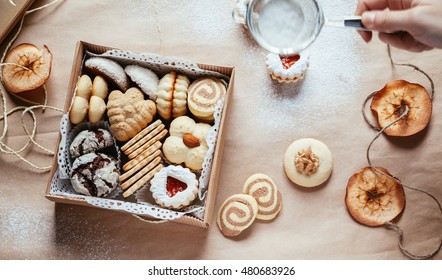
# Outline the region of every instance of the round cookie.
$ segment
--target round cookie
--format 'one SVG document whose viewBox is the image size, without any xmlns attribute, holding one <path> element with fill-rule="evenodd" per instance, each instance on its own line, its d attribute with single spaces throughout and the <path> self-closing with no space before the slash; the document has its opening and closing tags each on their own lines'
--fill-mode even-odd
<svg viewBox="0 0 442 280">
<path fill-rule="evenodd" d="M 247 179 L 243 187 L 243 193 L 248 194 L 254 197 L 258 204 L 258 208 L 257 219 L 264 220 L 270 220 L 274 219 L 281 209 L 282 205 L 282 198 L 281 194 L 278 190 L 273 180 L 268 176 L 264 174 L 254 174 Z"/>
<path fill-rule="evenodd" d="M 345 203 L 349 212 L 354 219 L 363 224 L 369 226 L 379 226 L 396 218 L 403 210 L 405 206 L 405 195 L 403 186 L 391 178 L 374 171 L 371 167 L 366 167 L 356 173 L 349 179 L 346 190 Z M 375 169 L 392 177 L 388 170 L 376 166 Z"/>
<path fill-rule="evenodd" d="M 253 196 L 245 194 L 235 194 L 226 199 L 219 210 L 217 218 L 217 223 L 219 228 L 223 235 L 231 237 L 239 235 L 243 231 L 249 227 L 254 221 L 257 215 L 258 211 L 258 204 Z"/>
<path fill-rule="evenodd" d="M 217 103 L 226 93 L 226 87 L 225 82 L 219 79 L 209 77 L 211 78 L 200 78 L 196 80 L 189 86 L 188 90 L 187 101 L 189 109 L 193 115 L 200 119 L 204 121 L 214 121 L 214 115 L 215 107 Z"/>
<path fill-rule="evenodd" d="M 157 172 L 151 181 L 150 191 L 157 204 L 166 208 L 178 210 L 191 204 L 197 196 L 198 192 L 198 181 L 195 174 L 191 172 L 188 168 L 184 168 L 181 166 L 170 165 Z"/>
<path fill-rule="evenodd" d="M 309 66 L 309 56 L 305 53 L 299 53 L 292 56 L 281 57 L 277 54 L 269 53 L 266 58 L 266 62 L 267 70 L 273 79 L 277 80 L 278 82 L 293 83 L 303 79 L 306 72 Z"/>
<path fill-rule="evenodd" d="M 118 185 L 118 180 L 119 174 L 116 161 L 104 154 L 88 153 L 76 159 L 73 164 L 71 174 L 71 183 L 76 192 L 84 195 L 98 197 L 104 197 L 114 190 Z"/>
<path fill-rule="evenodd" d="M 86 130 L 82 131 L 75 137 L 70 146 L 69 151 L 72 158 L 75 158 L 88 153 L 98 151 L 110 146 L 114 145 L 114 141 L 112 136 L 110 132 L 104 129 L 99 129 L 95 130 Z"/>
<path fill-rule="evenodd" d="M 312 138 L 304 138 L 295 141 L 289 146 L 284 155 L 284 169 L 286 174 L 291 181 L 300 186 L 307 187 L 315 187 L 325 182 L 330 176 L 332 171 L 333 163 L 331 151 L 329 149 L 323 142 Z"/>
</svg>

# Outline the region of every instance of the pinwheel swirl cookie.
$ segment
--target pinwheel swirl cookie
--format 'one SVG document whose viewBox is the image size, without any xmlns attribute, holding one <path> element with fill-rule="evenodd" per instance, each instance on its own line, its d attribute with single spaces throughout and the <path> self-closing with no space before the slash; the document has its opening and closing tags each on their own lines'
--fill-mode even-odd
<svg viewBox="0 0 442 280">
<path fill-rule="evenodd" d="M 193 115 L 200 119 L 204 121 L 213 121 L 214 117 L 215 107 L 217 103 L 226 93 L 226 83 L 220 79 L 214 78 L 199 78 L 192 83 L 189 87 L 188 92 L 188 105 L 189 109 Z"/>
<path fill-rule="evenodd" d="M 230 237 L 239 235 L 243 231 L 247 229 L 254 221 L 257 215 L 258 211 L 258 204 L 253 196 L 245 194 L 235 194 L 226 199 L 222 205 L 218 213 L 217 219 L 217 223 L 220 230 L 224 235 Z"/>
<path fill-rule="evenodd" d="M 276 217 L 276 215 L 280 212 L 282 204 L 282 198 L 281 194 L 278 190 L 274 182 L 271 178 L 264 174 L 254 174 L 247 179 L 244 185 L 243 190 L 243 194 L 248 194 L 254 197 L 257 202 L 258 206 L 258 212 L 256 218 L 262 220 L 270 220 Z"/>
<path fill-rule="evenodd" d="M 346 191 L 345 201 L 348 211 L 354 219 L 363 224 L 369 226 L 379 226 L 391 221 L 399 215 L 403 210 L 405 206 L 405 195 L 403 186 L 396 181 L 384 175 L 373 170 L 369 167 L 366 167 L 356 173 L 349 179 Z M 375 167 L 375 169 L 389 176 L 393 176 L 385 168 Z"/>
<path fill-rule="evenodd" d="M 290 56 L 282 57 L 277 54 L 269 53 L 266 60 L 267 69 L 272 78 L 280 82 L 290 83 L 294 83 L 304 78 L 305 73 L 309 65 L 309 56 L 305 53 L 301 53 Z"/>
</svg>

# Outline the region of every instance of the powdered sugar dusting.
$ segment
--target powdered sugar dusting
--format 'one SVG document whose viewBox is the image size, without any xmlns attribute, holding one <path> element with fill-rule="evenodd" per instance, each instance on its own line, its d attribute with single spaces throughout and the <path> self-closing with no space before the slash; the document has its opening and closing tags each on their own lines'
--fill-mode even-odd
<svg viewBox="0 0 442 280">
<path fill-rule="evenodd" d="M 265 75 L 269 78 L 262 79 L 258 85 L 251 85 L 251 91 L 255 97 L 249 101 L 259 124 L 265 127 L 264 131 L 271 135 L 283 135 L 286 131 L 295 128 L 301 132 L 316 123 L 332 117 L 342 111 L 350 98 L 356 94 L 362 71 L 358 66 L 362 64 L 360 50 L 363 43 L 354 30 L 329 27 L 324 27 L 318 38 L 307 51 L 310 55 L 310 65 L 305 74 L 305 79 L 295 84 L 281 84 L 272 80 L 266 72 L 265 65 L 265 54 L 253 42 L 244 44 L 245 66 L 248 72 L 253 74 L 253 78 Z M 339 6 L 338 10 L 342 12 L 341 16 L 354 14 L 355 3 L 348 4 L 348 1 L 339 0 L 332 3 L 323 1 L 325 11 L 329 5 Z"/>
</svg>

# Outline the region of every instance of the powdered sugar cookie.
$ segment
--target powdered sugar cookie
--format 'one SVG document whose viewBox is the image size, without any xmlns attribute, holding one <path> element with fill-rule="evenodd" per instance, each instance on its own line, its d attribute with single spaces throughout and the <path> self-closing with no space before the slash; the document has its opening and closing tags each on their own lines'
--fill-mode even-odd
<svg viewBox="0 0 442 280">
<path fill-rule="evenodd" d="M 243 187 L 243 193 L 248 194 L 254 197 L 258 204 L 258 208 L 257 219 L 266 220 L 270 220 L 276 217 L 281 209 L 282 203 L 282 198 L 281 194 L 278 190 L 273 180 L 268 176 L 264 174 L 254 174 L 247 179 Z"/>
<path fill-rule="evenodd" d="M 236 236 L 249 227 L 254 221 L 257 215 L 258 211 L 258 204 L 253 196 L 245 194 L 235 194 L 226 199 L 219 210 L 217 218 L 217 223 L 220 230 L 225 236 Z"/>
<path fill-rule="evenodd" d="M 156 101 L 156 94 L 158 90 L 159 78 L 154 72 L 147 68 L 141 66 L 135 65 L 127 65 L 124 70 L 133 82 L 134 82 L 139 86 L 143 93 L 147 95 L 151 100 Z"/>
<path fill-rule="evenodd" d="M 129 89 L 130 83 L 129 79 L 126 74 L 123 68 L 116 62 L 110 59 L 98 57 L 93 57 L 86 60 L 84 64 L 85 69 L 97 75 L 100 75 L 106 78 L 124 92 Z"/>
<path fill-rule="evenodd" d="M 309 65 L 309 58 L 308 54 L 302 52 L 291 56 L 282 57 L 277 54 L 269 53 L 266 60 L 267 69 L 272 78 L 280 82 L 293 83 L 298 81 L 304 78 L 305 73 Z"/>
<path fill-rule="evenodd" d="M 288 148 L 284 156 L 284 167 L 286 174 L 291 181 L 298 185 L 305 187 L 315 187 L 325 182 L 331 174 L 333 165 L 332 154 L 328 147 L 321 141 L 311 138 L 305 138 L 294 141 Z"/>
</svg>

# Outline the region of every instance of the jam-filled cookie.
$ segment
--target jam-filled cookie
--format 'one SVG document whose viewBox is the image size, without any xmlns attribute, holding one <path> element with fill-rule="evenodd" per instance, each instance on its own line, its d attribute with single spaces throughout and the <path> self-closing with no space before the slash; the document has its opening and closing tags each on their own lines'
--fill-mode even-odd
<svg viewBox="0 0 442 280">
<path fill-rule="evenodd" d="M 309 56 L 305 53 L 300 53 L 290 56 L 282 56 L 272 53 L 268 53 L 266 61 L 267 69 L 272 78 L 279 82 L 292 83 L 298 82 L 298 81 L 303 79 L 307 70 L 309 66 Z"/>
<path fill-rule="evenodd" d="M 170 165 L 157 172 L 151 181 L 150 191 L 157 204 L 166 208 L 178 210 L 191 204 L 196 198 L 198 191 L 198 182 L 195 174 L 191 172 L 188 168 L 184 168 L 181 166 Z"/>
</svg>

